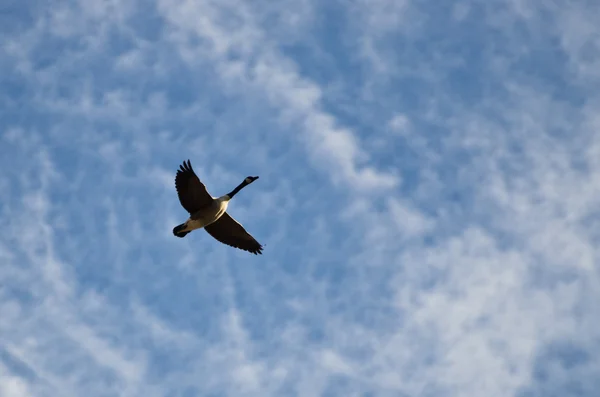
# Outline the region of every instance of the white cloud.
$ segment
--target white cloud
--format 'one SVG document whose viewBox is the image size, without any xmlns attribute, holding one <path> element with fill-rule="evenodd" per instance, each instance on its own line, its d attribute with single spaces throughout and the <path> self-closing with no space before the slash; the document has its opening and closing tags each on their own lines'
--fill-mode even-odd
<svg viewBox="0 0 600 397">
<path fill-rule="evenodd" d="M 575 6 L 568 8 L 560 13 L 558 19 L 557 33 L 562 47 L 569 58 L 571 66 L 577 77 L 588 79 L 592 79 L 597 83 L 600 76 L 600 40 L 600 34 L 594 21 L 600 16 L 600 11 L 594 8 L 590 9 Z"/>
<path fill-rule="evenodd" d="M 0 392 L 2 396 L 11 397 L 26 397 L 31 395 L 31 391 L 30 391 L 26 382 L 20 378 L 7 373 L 7 369 L 3 366 L 0 366 L 0 373 L 3 373 L 0 376 Z"/>
<path fill-rule="evenodd" d="M 348 376 L 352 376 L 354 372 L 351 364 L 346 361 L 335 352 L 331 350 L 326 350 L 322 352 L 322 358 L 323 366 L 333 373 L 343 374 Z"/>
<path fill-rule="evenodd" d="M 235 3 L 235 9 L 231 5 L 215 4 L 211 2 L 173 4 L 166 0 L 160 3 L 163 11 L 177 33 L 175 43 L 181 52 L 188 54 L 187 59 L 193 64 L 193 52 L 200 54 L 206 51 L 205 47 L 191 47 L 185 38 L 196 34 L 210 42 L 211 56 L 217 57 L 218 66 L 226 71 L 225 77 L 234 77 L 233 82 L 247 85 L 255 89 L 259 86 L 263 94 L 276 106 L 280 106 L 282 117 L 289 122 L 300 122 L 304 127 L 304 138 L 300 140 L 307 145 L 306 151 L 336 176 L 361 189 L 389 189 L 397 184 L 396 176 L 372 169 L 362 170 L 361 163 L 366 160 L 366 154 L 359 149 L 356 136 L 347 129 L 337 127 L 334 118 L 322 110 L 319 101 L 321 89 L 313 83 L 301 77 L 291 62 L 279 53 L 276 48 L 264 37 L 259 27 L 255 25 L 254 16 L 242 5 Z M 223 18 L 222 14 L 234 15 L 242 22 L 233 27 L 220 26 L 214 22 Z M 240 59 L 230 62 L 226 55 L 231 51 L 238 52 Z M 232 66 L 236 72 L 232 75 Z M 198 20 L 204 20 L 199 25 Z"/>
<path fill-rule="evenodd" d="M 357 9 L 368 24 L 344 31 L 346 43 L 365 43 L 372 53 L 354 70 L 340 69 L 338 96 L 351 98 L 362 111 L 350 116 L 338 109 L 325 85 L 306 73 L 306 58 L 284 46 L 307 42 L 326 49 L 317 39 L 338 41 L 337 36 L 312 37 L 321 4 L 303 1 L 291 17 L 281 5 L 249 6 L 236 1 L 164 2 L 157 9 L 167 21 L 155 42 L 141 44 L 133 19 L 156 11 L 146 3 L 106 3 L 59 8 L 7 41 L 8 69 L 30 94 L 18 102 L 28 111 L 11 110 L 11 127 L 3 132 L 2 164 L 5 168 L 0 216 L 7 232 L 0 237 L 1 329 L 2 395 L 139 395 L 196 394 L 249 395 L 409 395 L 508 396 L 564 384 L 571 374 L 588 386 L 598 363 L 591 359 L 572 372 L 552 356 L 546 371 L 557 378 L 544 381 L 535 377 L 550 347 L 567 339 L 593 354 L 598 322 L 594 305 L 600 293 L 597 271 L 598 147 L 598 95 L 589 89 L 595 81 L 592 52 L 595 34 L 592 15 L 574 8 L 553 17 L 569 29 L 558 37 L 582 88 L 568 85 L 567 94 L 586 98 L 583 108 L 577 98 L 558 97 L 512 56 L 533 42 L 518 29 L 498 38 L 486 27 L 494 6 L 502 6 L 501 18 L 546 32 L 534 3 L 493 4 L 480 15 L 470 4 L 425 18 L 421 12 L 434 4 L 378 2 L 341 10 L 356 24 Z M 182 158 L 189 158 L 215 195 L 251 170 L 261 174 L 261 186 L 241 198 L 230 210 L 268 243 L 264 257 L 252 258 L 216 244 L 201 232 L 185 240 L 172 239 L 169 229 L 185 215 L 173 191 L 173 173 Z M 46 45 L 48 31 L 62 39 L 82 37 L 85 46 L 59 50 L 51 65 L 41 66 L 36 52 Z M 407 37 L 419 39 L 399 64 L 397 50 Z M 499 53 L 481 51 L 481 58 L 461 52 L 466 46 L 477 53 L 479 38 Z M 372 136 L 390 138 L 389 129 L 400 131 L 402 139 L 371 146 Z M 472 27 L 468 43 L 453 17 Z M 356 60 L 341 44 L 337 61 Z M 394 152 L 412 148 L 413 159 Z M 469 84 L 484 88 L 469 97 Z M 273 32 L 291 32 L 291 37 L 279 37 Z M 457 70 L 469 76 L 452 79 Z M 380 70 L 380 77 L 362 72 Z"/>
<path fill-rule="evenodd" d="M 403 114 L 399 113 L 400 114 L 397 114 L 390 120 L 388 124 L 391 129 L 400 133 L 405 134 L 410 126 L 410 122 L 407 116 Z"/>
</svg>

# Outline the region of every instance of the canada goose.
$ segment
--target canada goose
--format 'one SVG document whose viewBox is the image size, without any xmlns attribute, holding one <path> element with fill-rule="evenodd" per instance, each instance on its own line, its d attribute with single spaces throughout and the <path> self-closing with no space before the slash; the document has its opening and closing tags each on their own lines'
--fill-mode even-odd
<svg viewBox="0 0 600 397">
<path fill-rule="evenodd" d="M 262 254 L 263 247 L 244 229 L 242 225 L 226 213 L 229 201 L 243 188 L 256 180 L 258 176 L 249 176 L 233 190 L 227 194 L 217 198 L 211 196 L 192 168 L 189 159 L 178 169 L 175 179 L 175 185 L 181 205 L 190 213 L 188 221 L 173 228 L 173 235 L 182 238 L 193 230 L 203 228 L 214 238 L 224 244 L 256 254 Z"/>
</svg>

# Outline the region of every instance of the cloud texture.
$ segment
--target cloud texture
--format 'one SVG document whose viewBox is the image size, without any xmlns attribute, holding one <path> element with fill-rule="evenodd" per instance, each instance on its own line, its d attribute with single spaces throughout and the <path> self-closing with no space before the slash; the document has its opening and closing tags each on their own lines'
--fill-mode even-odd
<svg viewBox="0 0 600 397">
<path fill-rule="evenodd" d="M 600 7 L 594 2 L 495 0 L 484 2 L 339 1 L 139 0 L 8 2 L 0 4 L 0 224 L 0 397 L 91 396 L 252 396 L 593 397 L 600 388 L 600 250 Z M 180 163 L 188 157 L 213 196 L 227 192 L 249 174 L 262 178 L 234 199 L 229 210 L 267 248 L 257 257 L 215 242 L 202 230 L 176 240 L 170 230 L 188 216 L 177 201 L 173 178 Z"/>
</svg>

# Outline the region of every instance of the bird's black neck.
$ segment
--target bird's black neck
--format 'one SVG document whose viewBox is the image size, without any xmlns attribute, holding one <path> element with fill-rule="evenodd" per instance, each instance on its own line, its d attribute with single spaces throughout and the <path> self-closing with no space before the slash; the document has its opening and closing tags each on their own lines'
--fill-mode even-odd
<svg viewBox="0 0 600 397">
<path fill-rule="evenodd" d="M 241 183 L 235 188 L 230 192 L 226 195 L 228 196 L 231 198 L 232 198 L 243 188 L 249 184 L 245 180 Z"/>
</svg>

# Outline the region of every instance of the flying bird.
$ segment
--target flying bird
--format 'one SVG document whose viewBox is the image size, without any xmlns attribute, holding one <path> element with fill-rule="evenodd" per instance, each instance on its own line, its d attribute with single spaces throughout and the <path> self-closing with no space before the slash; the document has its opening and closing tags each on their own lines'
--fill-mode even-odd
<svg viewBox="0 0 600 397">
<path fill-rule="evenodd" d="M 203 228 L 214 238 L 220 242 L 235 248 L 241 249 L 254 254 L 262 254 L 263 246 L 245 230 L 243 226 L 226 212 L 229 202 L 239 191 L 259 178 L 258 176 L 249 176 L 230 192 L 217 198 L 210 195 L 205 186 L 195 173 L 188 158 L 187 164 L 185 160 L 178 170 L 175 179 L 175 185 L 180 202 L 184 209 L 188 211 L 190 215 L 186 222 L 173 228 L 173 235 L 182 238 L 195 229 Z"/>
</svg>

